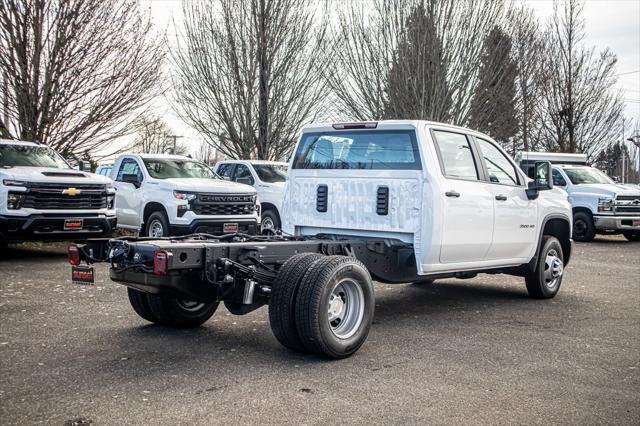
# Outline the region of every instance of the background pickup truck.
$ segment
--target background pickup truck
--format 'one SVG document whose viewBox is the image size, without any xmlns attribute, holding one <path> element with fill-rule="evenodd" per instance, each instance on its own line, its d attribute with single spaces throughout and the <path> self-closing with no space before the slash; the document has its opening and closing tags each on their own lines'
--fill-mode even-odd
<svg viewBox="0 0 640 426">
<path fill-rule="evenodd" d="M 138 231 L 145 236 L 158 237 L 189 234 L 197 232 L 216 234 L 235 232 L 254 233 L 258 232 L 260 210 L 255 189 L 249 186 L 219 179 L 205 164 L 183 156 L 156 154 L 126 154 L 121 156 L 114 162 L 111 174 L 116 190 L 116 204 L 119 227 Z"/>
<path fill-rule="evenodd" d="M 288 164 L 284 162 L 267 161 L 259 160 L 225 160 L 216 164 L 215 169 L 216 173 L 224 179 L 253 186 L 257 191 L 259 201 L 261 205 L 261 230 L 276 230 L 281 228 L 282 201 L 284 189 L 284 185 L 287 177 L 287 170 Z"/>
<path fill-rule="evenodd" d="M 573 212 L 573 240 L 587 242 L 593 240 L 596 234 L 623 234 L 628 241 L 640 241 L 640 188 L 636 185 L 624 185 L 615 182 L 604 173 L 596 168 L 587 166 L 586 154 L 569 154 L 524 152 L 519 154 L 520 166 L 526 171 L 531 170 L 535 161 L 549 161 L 553 164 L 552 173 L 554 185 L 565 190 L 569 196 Z"/>
<path fill-rule="evenodd" d="M 0 140 L 0 245 L 31 240 L 73 240 L 91 237 L 110 236 L 116 225 L 116 213 L 114 207 L 115 192 L 110 179 L 87 172 L 75 170 L 55 151 L 45 146 L 30 142 Z"/>
<path fill-rule="evenodd" d="M 339 359 L 353 354 L 366 340 L 373 318 L 375 302 L 372 279 L 388 283 L 429 282 L 441 278 L 470 278 L 479 273 L 504 273 L 523 277 L 530 297 L 541 299 L 552 298 L 558 293 L 571 252 L 571 207 L 563 190 L 553 188 L 550 162 L 539 162 L 534 165 L 534 180 L 530 180 L 490 137 L 468 129 L 424 121 L 385 121 L 353 123 L 315 124 L 304 128 L 290 165 L 283 204 L 283 227 L 286 236 L 188 236 L 183 238 L 94 240 L 69 248 L 69 261 L 77 269 L 81 262 L 111 262 L 110 279 L 128 286 L 129 299 L 135 312 L 148 321 L 181 327 L 198 326 L 211 317 L 221 300 L 231 313 L 241 315 L 268 304 L 272 332 L 285 347 Z"/>
</svg>

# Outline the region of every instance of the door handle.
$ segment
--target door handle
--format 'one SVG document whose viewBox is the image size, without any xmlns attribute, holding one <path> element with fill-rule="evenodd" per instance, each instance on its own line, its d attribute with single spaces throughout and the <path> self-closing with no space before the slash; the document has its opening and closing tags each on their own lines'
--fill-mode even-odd
<svg viewBox="0 0 640 426">
<path fill-rule="evenodd" d="M 495 196 L 495 199 L 499 201 L 506 201 L 507 199 L 507 197 L 503 195 L 500 194 L 500 195 Z"/>
<path fill-rule="evenodd" d="M 444 194 L 448 197 L 456 197 L 456 198 L 460 197 L 460 193 L 459 193 L 455 191 L 449 191 Z"/>
</svg>

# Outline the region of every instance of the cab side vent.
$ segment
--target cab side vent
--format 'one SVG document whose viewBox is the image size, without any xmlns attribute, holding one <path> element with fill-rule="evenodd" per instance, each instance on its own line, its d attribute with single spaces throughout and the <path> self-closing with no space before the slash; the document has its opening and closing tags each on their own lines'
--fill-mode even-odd
<svg viewBox="0 0 640 426">
<path fill-rule="evenodd" d="M 317 188 L 317 195 L 316 208 L 318 212 L 327 212 L 328 198 L 328 189 L 327 185 L 319 185 Z"/>
<path fill-rule="evenodd" d="M 376 210 L 378 215 L 388 215 L 389 195 L 389 188 L 386 186 L 378 187 L 377 194 L 376 206 Z"/>
</svg>

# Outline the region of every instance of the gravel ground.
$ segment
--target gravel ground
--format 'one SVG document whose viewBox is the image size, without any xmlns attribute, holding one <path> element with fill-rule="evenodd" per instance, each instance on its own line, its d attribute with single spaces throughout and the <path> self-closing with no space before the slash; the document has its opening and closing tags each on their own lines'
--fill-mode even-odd
<svg viewBox="0 0 640 426">
<path fill-rule="evenodd" d="M 3 425 L 41 423 L 64 424 L 236 424 L 240 423 L 283 424 L 455 424 L 640 423 L 640 244 L 610 237 L 588 244 L 577 244 L 558 297 L 544 302 L 528 299 L 522 278 L 483 275 L 471 280 L 441 280 L 432 285 L 376 285 L 376 315 L 368 341 L 352 358 L 332 362 L 295 354 L 280 346 L 270 332 L 266 308 L 241 317 L 231 316 L 222 306 L 211 320 L 196 330 L 175 330 L 149 324 L 135 315 L 129 306 L 125 287 L 109 282 L 105 264 L 97 267 L 97 284 L 92 287 L 72 286 L 63 250 L 54 248 L 13 248 L 0 259 L 0 421 Z"/>
</svg>

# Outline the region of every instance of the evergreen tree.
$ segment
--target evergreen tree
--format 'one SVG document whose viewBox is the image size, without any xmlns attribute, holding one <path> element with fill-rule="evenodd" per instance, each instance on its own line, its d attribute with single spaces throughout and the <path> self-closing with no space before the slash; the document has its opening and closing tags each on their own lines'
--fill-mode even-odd
<svg viewBox="0 0 640 426">
<path fill-rule="evenodd" d="M 486 37 L 484 43 L 479 70 L 479 79 L 473 95 L 470 107 L 469 121 L 468 125 L 472 128 L 486 133 L 506 147 L 515 135 L 518 129 L 518 121 L 516 117 L 515 104 L 516 91 L 515 82 L 517 71 L 516 65 L 511 57 L 511 38 L 498 27 L 494 27 Z"/>
<path fill-rule="evenodd" d="M 385 118 L 406 119 L 422 119 L 440 121 L 448 121 L 452 101 L 446 78 L 446 66 L 443 59 L 443 48 L 442 43 L 436 32 L 436 27 L 432 12 L 425 9 L 424 5 L 420 4 L 413 8 L 407 19 L 406 25 L 395 52 L 393 62 L 388 75 L 388 83 L 386 89 L 387 101 L 385 107 Z"/>
</svg>

